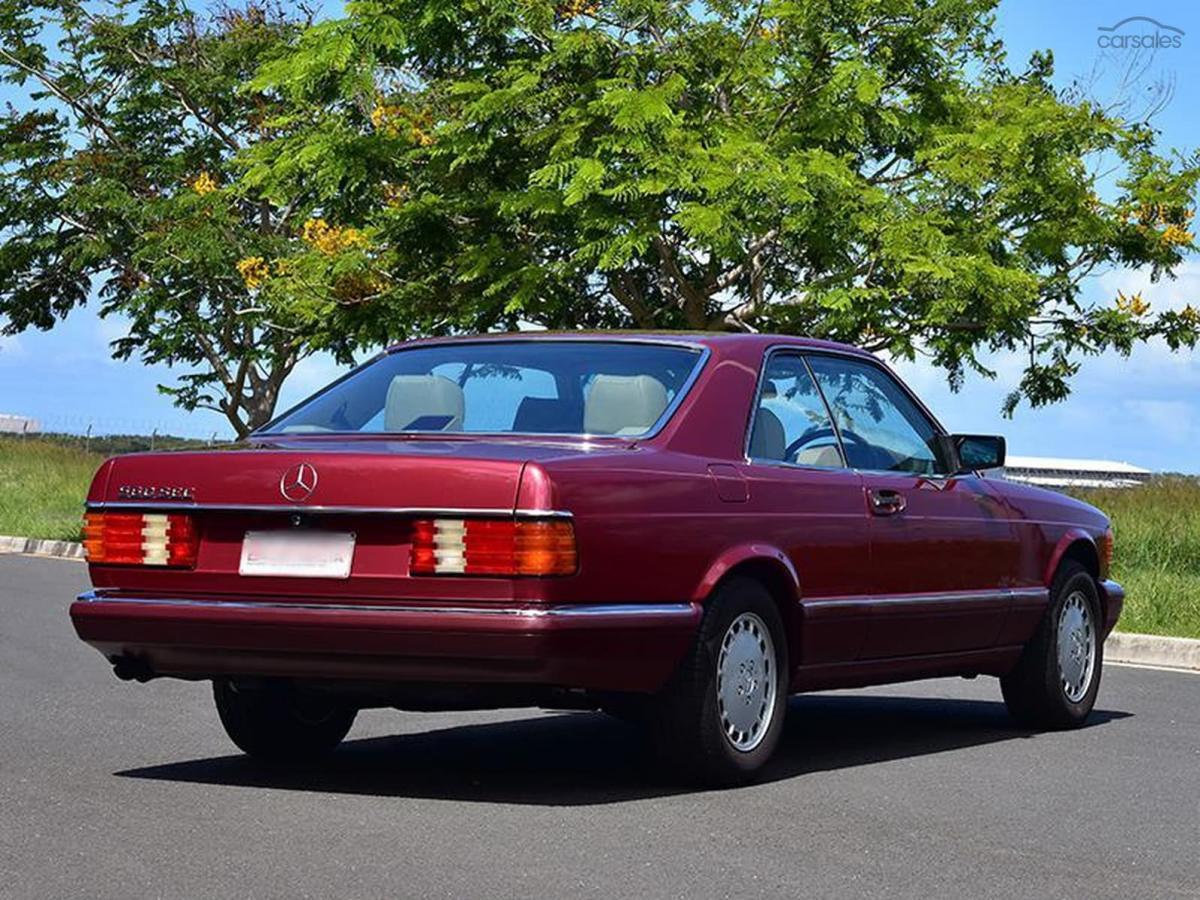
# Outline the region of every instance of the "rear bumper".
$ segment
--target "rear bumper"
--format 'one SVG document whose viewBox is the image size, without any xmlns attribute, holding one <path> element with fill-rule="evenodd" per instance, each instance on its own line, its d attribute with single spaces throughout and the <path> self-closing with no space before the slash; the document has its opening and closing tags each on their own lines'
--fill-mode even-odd
<svg viewBox="0 0 1200 900">
<path fill-rule="evenodd" d="M 654 691 L 663 685 L 685 653 L 702 615 L 700 604 L 610 604 L 517 608 L 329 605 L 315 603 L 125 597 L 89 591 L 72 603 L 70 614 L 78 636 L 110 659 L 135 658 L 155 674 L 200 679 L 224 674 L 398 682 L 502 683 L 622 691 Z"/>
<path fill-rule="evenodd" d="M 1108 635 L 1114 628 L 1123 609 L 1125 594 L 1124 588 L 1117 582 L 1110 580 L 1099 581 L 1099 587 L 1104 613 L 1104 638 Z"/>
</svg>

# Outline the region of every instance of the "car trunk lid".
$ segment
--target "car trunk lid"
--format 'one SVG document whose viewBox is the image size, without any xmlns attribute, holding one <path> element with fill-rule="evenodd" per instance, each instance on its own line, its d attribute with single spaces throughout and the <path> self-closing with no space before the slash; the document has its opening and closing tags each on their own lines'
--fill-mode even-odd
<svg viewBox="0 0 1200 900">
<path fill-rule="evenodd" d="M 525 583 L 501 578 L 445 579 L 411 576 L 408 570 L 413 521 L 434 516 L 513 516 L 522 474 L 528 458 L 564 453 L 563 448 L 480 441 L 285 441 L 244 449 L 137 454 L 111 460 L 94 485 L 88 504 L 94 510 L 190 513 L 201 536 L 196 568 L 183 571 L 152 566 L 92 566 L 93 583 L 99 588 L 165 596 L 286 597 L 292 600 L 356 604 L 417 598 L 452 602 L 468 597 L 484 602 L 536 596 Z M 295 529 L 354 534 L 353 560 L 348 578 L 240 574 L 246 532 L 286 532 Z"/>
</svg>

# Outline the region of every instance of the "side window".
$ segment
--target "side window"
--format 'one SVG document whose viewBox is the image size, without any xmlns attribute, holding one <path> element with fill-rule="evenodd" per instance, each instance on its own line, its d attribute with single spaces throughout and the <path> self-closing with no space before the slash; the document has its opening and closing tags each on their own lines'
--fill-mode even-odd
<svg viewBox="0 0 1200 900">
<path fill-rule="evenodd" d="M 775 352 L 768 358 L 756 406 L 750 441 L 749 455 L 751 459 L 825 468 L 842 468 L 843 462 L 836 435 L 824 403 L 801 356 L 797 354 Z"/>
<path fill-rule="evenodd" d="M 810 362 L 817 381 L 837 421 L 848 463 L 855 468 L 882 471 L 908 472 L 918 474 L 937 474 L 947 470 L 940 457 L 936 427 L 886 372 L 874 365 L 836 357 L 811 356 Z"/>
</svg>

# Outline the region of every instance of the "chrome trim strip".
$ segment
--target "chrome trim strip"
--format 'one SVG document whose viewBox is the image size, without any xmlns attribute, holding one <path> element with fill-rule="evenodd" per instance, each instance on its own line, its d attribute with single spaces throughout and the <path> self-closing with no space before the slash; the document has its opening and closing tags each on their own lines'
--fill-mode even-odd
<svg viewBox="0 0 1200 900">
<path fill-rule="evenodd" d="M 494 607 L 443 607 L 361 604 L 302 603 L 282 601 L 210 600 L 175 598 L 136 598 L 107 596 L 93 590 L 79 594 L 76 601 L 86 603 L 98 602 L 133 605 L 173 606 L 216 609 L 284 609 L 292 611 L 326 612 L 331 611 L 404 613 L 459 616 L 472 615 L 506 616 L 526 619 L 630 617 L 630 616 L 692 618 L 699 604 L 586 604 L 536 608 Z"/>
<path fill-rule="evenodd" d="M 1017 588 L 1008 590 L 1010 595 L 1013 599 L 1024 599 L 1048 601 L 1049 597 L 1049 589 L 1042 587 L 1031 587 L 1027 588 Z"/>
<path fill-rule="evenodd" d="M 282 512 L 319 515 L 377 515 L 455 517 L 511 517 L 572 518 L 572 513 L 561 510 L 546 510 L 486 508 L 373 507 L 353 506 L 335 506 L 292 504 L 219 504 L 143 501 L 88 501 L 85 507 L 90 510 L 121 509 L 205 511 Z"/>
<path fill-rule="evenodd" d="M 816 609 L 834 607 L 845 605 L 872 605 L 885 606 L 930 603 L 956 603 L 1009 601 L 1017 599 L 1049 600 L 1049 590 L 1044 588 L 1021 588 L 989 591 L 954 591 L 901 595 L 851 595 L 806 601 L 802 599 L 801 603 L 805 608 Z"/>
</svg>

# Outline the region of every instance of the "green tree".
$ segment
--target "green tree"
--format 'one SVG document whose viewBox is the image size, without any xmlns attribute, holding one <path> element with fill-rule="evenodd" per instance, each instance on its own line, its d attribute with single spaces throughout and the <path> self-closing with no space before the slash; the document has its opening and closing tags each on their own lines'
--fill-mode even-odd
<svg viewBox="0 0 1200 900">
<path fill-rule="evenodd" d="M 1086 279 L 1111 267 L 1148 268 L 1154 279 L 1170 275 L 1194 246 L 1190 225 L 1199 159 L 1162 153 L 1154 129 L 1053 89 L 1051 57 L 1039 53 L 1019 72 L 1010 68 L 992 26 L 993 0 L 561 0 L 397 0 L 348 3 L 345 18 L 317 24 L 296 37 L 291 53 L 265 63 L 251 88 L 286 110 L 270 121 L 270 137 L 241 154 L 240 189 L 281 203 L 294 196 L 333 238 L 333 246 L 302 245 L 263 286 L 299 317 L 328 329 L 317 340 L 381 341 L 409 330 L 434 333 L 517 325 L 769 330 L 834 338 L 906 358 L 928 352 L 957 385 L 989 350 L 1029 350 L 1026 375 L 1006 407 L 1064 398 L 1082 356 L 1162 337 L 1173 348 L 1196 343 L 1200 314 L 1194 309 L 1156 311 L 1141 294 L 1092 305 L 1083 300 Z M 349 232 L 352 259 L 337 242 Z"/>
<path fill-rule="evenodd" d="M 0 125 L 0 328 L 11 334 L 31 326 L 44 329 L 96 295 L 103 315 L 118 314 L 130 320 L 129 334 L 113 343 L 115 356 L 178 365 L 188 370 L 176 383 L 159 387 L 187 409 L 210 408 L 224 414 L 239 436 L 271 417 L 282 380 L 313 346 L 302 304 L 277 305 L 261 291 L 264 260 L 283 258 L 289 246 L 303 245 L 296 198 L 283 195 L 271 200 L 237 185 L 233 160 L 269 135 L 267 122 L 276 111 L 267 95 L 240 89 L 258 68 L 276 58 L 310 21 L 268 6 L 224 7 L 201 18 L 178 0 L 145 0 L 101 4 L 64 0 L 39 4 L 2 0 L 0 7 L 0 77 L 16 87 Z M 330 349 L 345 355 L 343 344 L 326 340 Z"/>
</svg>

